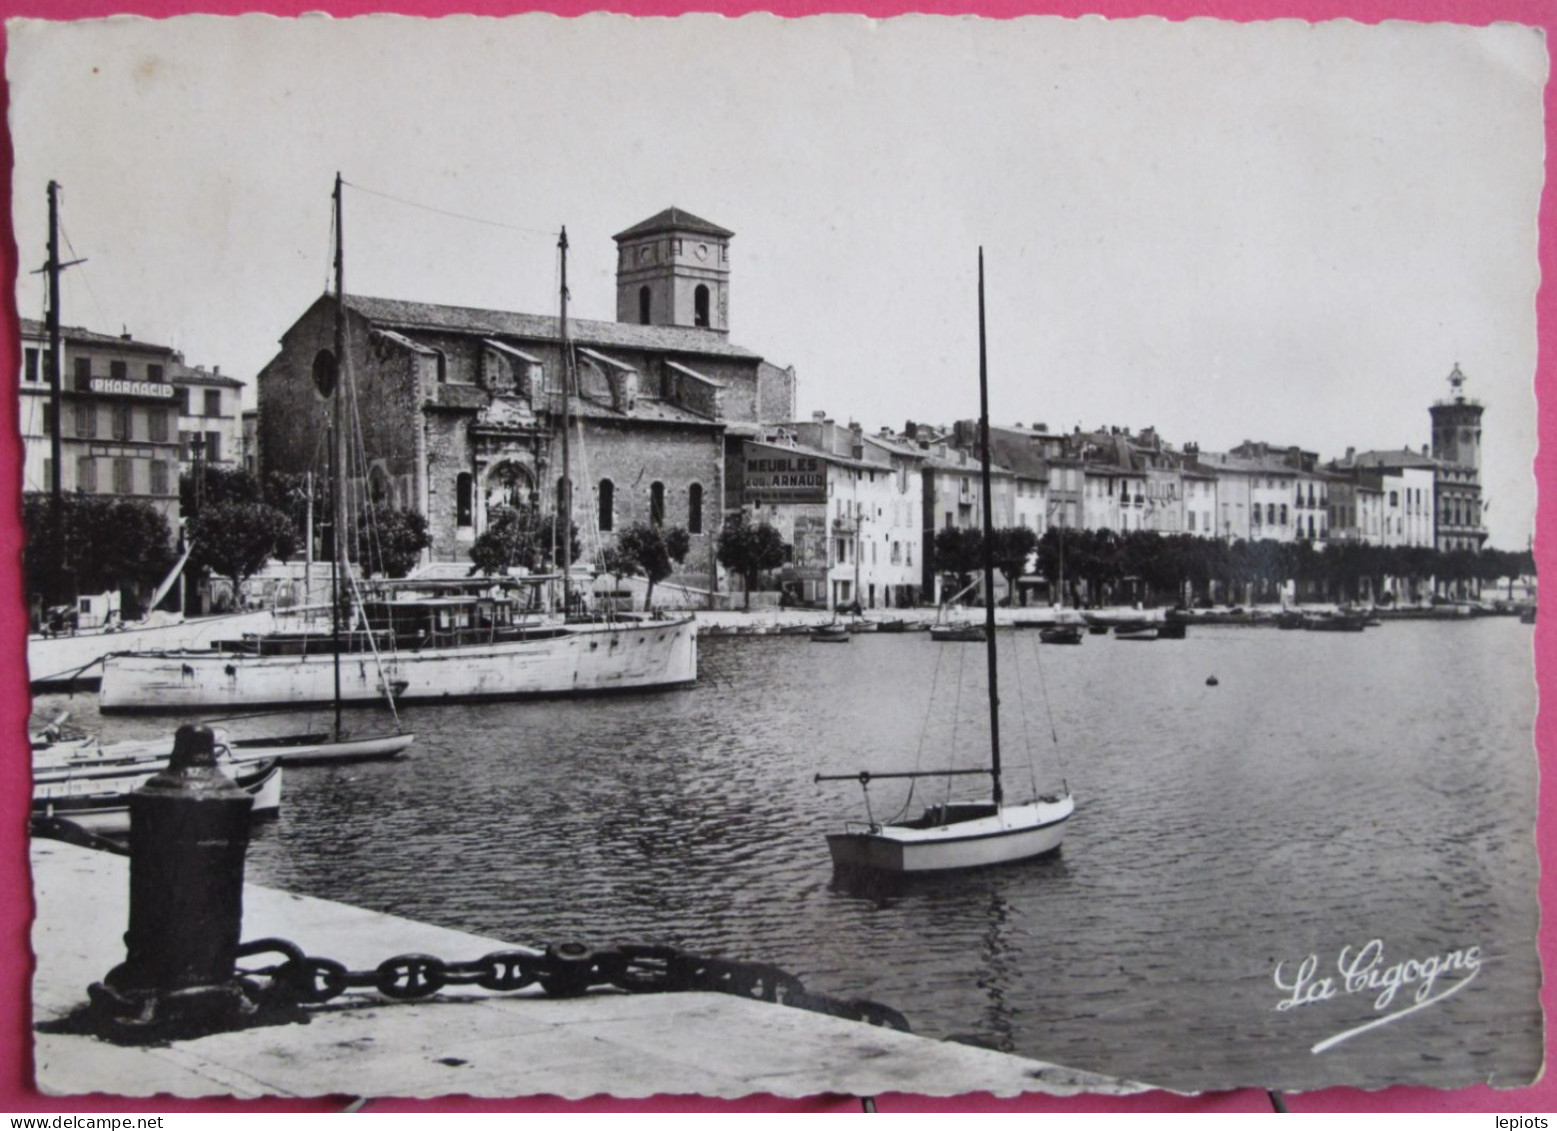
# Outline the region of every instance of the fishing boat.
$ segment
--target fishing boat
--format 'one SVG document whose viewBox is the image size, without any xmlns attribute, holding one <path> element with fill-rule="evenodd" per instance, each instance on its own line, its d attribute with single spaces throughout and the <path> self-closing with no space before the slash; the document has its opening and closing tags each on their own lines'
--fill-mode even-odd
<svg viewBox="0 0 1557 1131">
<path fill-rule="evenodd" d="M 809 634 L 811 641 L 818 643 L 848 643 L 851 637 L 849 628 L 846 624 L 839 622 L 833 622 L 811 628 Z"/>
<path fill-rule="evenodd" d="M 1082 644 L 1084 637 L 1081 626 L 1071 624 L 1047 626 L 1039 630 L 1039 640 L 1045 644 Z"/>
<path fill-rule="evenodd" d="M 987 640 L 986 626 L 971 622 L 954 621 L 946 623 L 932 624 L 929 629 L 929 638 L 934 641 L 947 642 L 983 642 Z"/>
<path fill-rule="evenodd" d="M 889 618 L 874 622 L 876 631 L 881 633 L 900 634 L 908 631 L 909 625 L 906 620 L 899 618 Z"/>
<path fill-rule="evenodd" d="M 1158 639 L 1166 640 L 1170 639 L 1177 640 L 1187 639 L 1187 625 L 1185 621 L 1174 619 L 1156 623 Z"/>
<path fill-rule="evenodd" d="M 110 656 L 104 660 L 99 702 L 102 713 L 147 712 L 161 713 L 288 706 L 307 703 L 435 703 L 631 692 L 689 686 L 697 678 L 697 624 L 694 616 L 578 621 L 539 612 L 533 587 L 561 582 L 563 610 L 569 607 L 567 540 L 563 539 L 560 574 L 512 582 L 532 590 L 523 600 L 502 591 L 506 583 L 481 578 L 443 588 L 428 585 L 381 586 L 378 595 L 363 595 L 349 574 L 343 581 L 354 588 L 357 624 L 341 625 L 342 599 L 334 600 L 331 632 L 259 634 L 226 640 L 207 650 L 169 650 Z M 340 239 L 342 227 L 340 178 L 336 182 L 336 361 L 316 366 L 315 384 L 331 407 L 332 451 L 338 474 L 331 475 L 338 514 L 343 514 L 341 479 L 349 472 L 342 417 L 353 397 Z M 573 381 L 566 301 L 566 230 L 558 243 L 562 258 L 561 342 L 564 358 L 563 464 L 568 465 L 566 440 L 571 423 Z M 345 533 L 338 531 L 334 561 L 344 560 Z"/>
<path fill-rule="evenodd" d="M 129 795 L 167 765 L 170 746 L 162 740 L 158 756 L 124 761 L 89 762 L 35 770 L 30 816 L 33 822 L 63 820 L 100 835 L 126 835 L 130 826 Z M 243 764 L 224 757 L 223 763 L 237 785 L 253 798 L 252 817 L 274 816 L 280 806 L 283 769 L 275 759 Z"/>
<path fill-rule="evenodd" d="M 994 603 L 985 601 L 985 628 L 990 726 L 990 761 L 988 767 L 883 773 L 860 772 L 853 775 L 816 775 L 816 781 L 858 780 L 865 790 L 873 779 L 989 775 L 992 787 L 990 799 L 967 802 L 948 802 L 928 807 L 919 818 L 899 823 L 853 822 L 844 831 L 826 837 L 834 866 L 839 871 L 897 874 L 927 873 L 1008 863 L 1042 856 L 1060 848 L 1065 827 L 1075 808 L 1068 788 L 1017 805 L 1005 802 L 1000 757 L 999 698 Z M 982 470 L 985 593 L 993 593 L 992 508 L 982 249 L 979 260 L 980 432 L 983 453 Z"/>
</svg>

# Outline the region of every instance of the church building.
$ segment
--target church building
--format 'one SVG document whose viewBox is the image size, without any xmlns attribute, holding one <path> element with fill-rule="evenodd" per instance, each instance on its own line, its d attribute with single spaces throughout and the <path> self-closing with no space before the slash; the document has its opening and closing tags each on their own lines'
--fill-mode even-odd
<svg viewBox="0 0 1557 1131">
<path fill-rule="evenodd" d="M 583 561 L 594 561 L 620 530 L 637 522 L 684 527 L 692 536 L 692 551 L 674 581 L 699 589 L 713 586 L 717 573 L 713 549 L 721 523 L 726 425 L 788 420 L 794 416 L 795 375 L 728 339 L 731 231 L 672 207 L 618 234 L 617 321 L 567 320 L 577 388 L 565 403 L 563 336 L 558 315 L 485 310 L 347 295 L 345 340 L 353 401 L 346 411 L 362 455 L 348 484 L 355 498 L 418 510 L 429 520 L 431 562 L 463 563 L 495 507 L 521 503 L 554 511 L 564 484 L 562 429 L 569 429 L 568 461 Z M 262 472 L 324 472 L 328 405 L 316 390 L 315 372 L 329 372 L 335 360 L 335 299 L 327 294 L 315 302 L 282 337 L 280 353 L 258 376 L 259 444 Z"/>
</svg>

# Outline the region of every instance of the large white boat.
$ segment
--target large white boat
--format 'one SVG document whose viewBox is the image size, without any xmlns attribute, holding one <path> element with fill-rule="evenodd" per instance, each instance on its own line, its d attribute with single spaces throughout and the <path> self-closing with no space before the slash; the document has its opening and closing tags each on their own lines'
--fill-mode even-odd
<svg viewBox="0 0 1557 1131">
<path fill-rule="evenodd" d="M 371 631 L 361 629 L 340 635 L 339 698 L 344 703 L 382 702 L 421 703 L 569 696 L 681 687 L 697 678 L 697 631 L 694 617 L 561 624 L 527 619 L 509 597 L 461 595 L 363 602 L 362 610 Z M 221 642 L 218 648 L 114 655 L 105 660 L 99 698 L 102 713 L 199 711 L 333 702 L 336 696 L 336 646 L 329 631 L 315 634 L 276 633 Z"/>
</svg>

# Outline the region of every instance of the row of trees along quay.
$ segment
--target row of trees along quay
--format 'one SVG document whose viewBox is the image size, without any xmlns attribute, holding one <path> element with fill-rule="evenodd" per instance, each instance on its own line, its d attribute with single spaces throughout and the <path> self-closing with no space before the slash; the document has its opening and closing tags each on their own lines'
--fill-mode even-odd
<svg viewBox="0 0 1557 1131">
<path fill-rule="evenodd" d="M 1198 536 L 1051 528 L 1041 537 L 1027 528 L 1002 528 L 993 532 L 995 563 L 1010 589 L 1033 569 L 1050 583 L 1054 600 L 1063 576 L 1066 606 L 1123 603 L 1277 601 L 1290 583 L 1300 598 L 1388 602 L 1440 592 L 1480 593 L 1481 585 L 1535 575 L 1531 553 L 1379 546 L 1347 541 L 1325 543 L 1225 540 Z M 194 545 L 186 568 L 193 577 L 215 575 L 231 580 L 235 592 L 270 559 L 291 557 L 302 548 L 311 522 L 316 559 L 329 560 L 332 515 L 330 492 L 313 476 L 272 474 L 263 486 L 244 469 L 205 468 L 180 480 L 185 542 Z M 167 574 L 178 552 L 164 516 L 146 502 L 82 493 L 64 495 L 57 505 L 45 492 L 24 496 L 25 566 L 30 592 L 56 591 L 51 552 L 56 529 L 63 541 L 65 573 L 77 594 L 121 590 L 126 620 L 140 613 L 136 600 Z M 497 509 L 471 549 L 471 575 L 498 576 L 518 567 L 535 572 L 556 568 L 562 525 L 555 514 L 519 505 Z M 399 579 L 415 568 L 429 540 L 425 518 L 414 510 L 369 504 L 353 517 L 347 557 L 368 573 Z M 648 583 L 645 605 L 652 606 L 654 586 L 668 578 L 690 553 L 691 537 L 684 528 L 640 523 L 625 528 L 598 554 L 597 572 L 610 577 L 642 576 Z M 792 560 L 792 549 L 774 528 L 737 513 L 727 519 L 715 545 L 718 563 L 742 579 L 746 606 L 765 578 Z M 967 587 L 982 567 L 982 532 L 975 528 L 946 528 L 935 533 L 934 565 L 953 592 Z M 570 561 L 582 557 L 578 527 L 568 523 Z"/>
</svg>

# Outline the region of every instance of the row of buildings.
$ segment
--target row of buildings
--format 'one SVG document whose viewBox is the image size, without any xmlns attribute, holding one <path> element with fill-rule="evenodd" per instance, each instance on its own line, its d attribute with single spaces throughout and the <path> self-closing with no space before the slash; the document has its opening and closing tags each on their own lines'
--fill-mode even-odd
<svg viewBox="0 0 1557 1131">
<path fill-rule="evenodd" d="M 427 562 L 462 563 L 497 507 L 520 502 L 551 509 L 561 494 L 565 429 L 575 508 L 588 559 L 636 521 L 685 527 L 694 546 L 676 581 L 694 592 L 727 588 L 714 546 L 725 517 L 739 511 L 777 527 L 792 550 L 778 581 L 802 601 L 875 607 L 915 604 L 940 596 L 932 546 L 937 529 L 981 524 L 981 448 L 972 422 L 869 431 L 817 414 L 797 420 L 795 371 L 730 340 L 731 231 L 673 207 L 617 234 L 616 320 L 569 319 L 566 351 L 558 317 L 347 295 L 340 339 L 334 298 L 320 297 L 281 336 L 277 355 L 257 376 L 257 410 L 240 414 L 238 381 L 186 365 L 173 350 L 73 329 L 65 336 L 65 487 L 145 497 L 177 516 L 176 467 L 241 462 L 260 473 L 322 471 L 328 421 L 318 375 L 338 371 L 337 341 L 343 340 L 353 380 L 345 408 L 356 454 L 349 488 L 362 500 L 415 509 L 427 517 L 432 541 Z M 1464 375 L 1454 366 L 1449 397 L 1431 406 L 1432 443 L 1421 450 L 1354 451 L 1328 462 L 1296 446 L 1249 442 L 1223 453 L 1170 445 L 1152 429 L 1054 432 L 1040 425 L 997 427 L 991 431 L 994 525 L 1150 531 L 1211 537 L 1476 549 L 1483 543 L 1480 456 L 1482 406 L 1464 395 Z M 23 413 L 28 490 L 47 489 L 50 415 L 39 324 L 24 322 Z M 564 371 L 570 358 L 574 396 L 564 399 Z"/>
</svg>

